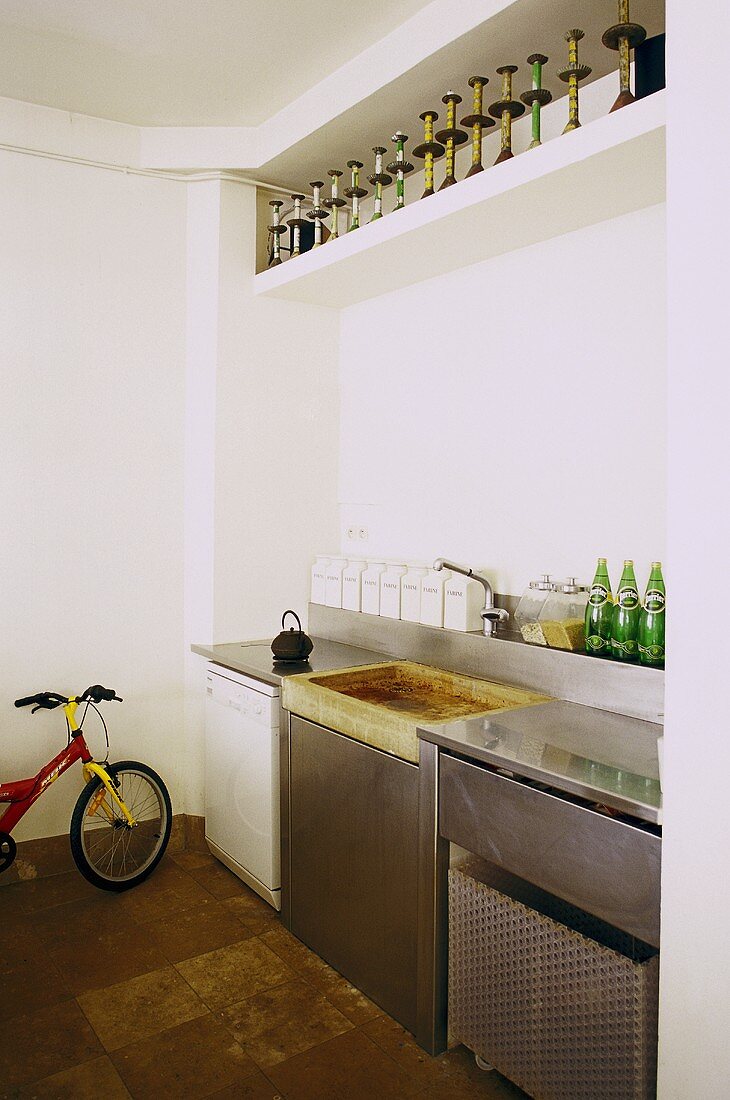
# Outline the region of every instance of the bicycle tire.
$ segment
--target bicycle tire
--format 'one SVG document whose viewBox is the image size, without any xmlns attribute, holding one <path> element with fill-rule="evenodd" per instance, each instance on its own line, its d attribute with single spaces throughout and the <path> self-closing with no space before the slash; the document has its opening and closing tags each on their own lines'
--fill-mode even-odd
<svg viewBox="0 0 730 1100">
<path fill-rule="evenodd" d="M 72 856 L 81 874 L 94 885 L 105 890 L 120 892 L 136 886 L 150 875 L 164 855 L 169 839 L 172 823 L 172 809 L 170 797 L 163 780 L 152 768 L 140 762 L 126 760 L 105 766 L 108 773 L 119 785 L 120 796 L 139 822 L 137 829 L 129 829 L 117 806 L 106 795 L 105 804 L 113 810 L 113 822 L 99 812 L 101 805 L 93 806 L 92 801 L 104 785 L 96 775 L 88 782 L 80 794 L 72 815 L 69 834 Z"/>
</svg>

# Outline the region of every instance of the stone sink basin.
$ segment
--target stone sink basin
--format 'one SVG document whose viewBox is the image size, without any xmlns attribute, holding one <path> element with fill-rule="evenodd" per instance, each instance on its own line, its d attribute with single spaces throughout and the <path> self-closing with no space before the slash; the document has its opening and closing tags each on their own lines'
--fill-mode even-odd
<svg viewBox="0 0 730 1100">
<path fill-rule="evenodd" d="M 549 697 L 525 690 L 406 661 L 396 661 L 322 673 L 311 673 L 287 677 L 283 682 L 283 705 L 290 712 L 412 762 L 418 762 L 417 727 L 549 702 Z"/>
</svg>

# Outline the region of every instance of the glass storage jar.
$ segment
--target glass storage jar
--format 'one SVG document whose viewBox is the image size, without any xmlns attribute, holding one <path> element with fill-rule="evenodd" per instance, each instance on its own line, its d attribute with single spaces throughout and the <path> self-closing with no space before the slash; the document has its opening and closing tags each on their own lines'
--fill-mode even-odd
<svg viewBox="0 0 730 1100">
<path fill-rule="evenodd" d="M 574 651 L 585 651 L 585 613 L 589 592 L 588 586 L 578 584 L 575 577 L 569 577 L 567 581 L 556 583 L 553 591 L 549 594 L 539 615 L 539 622 L 547 645 L 557 648 Z"/>
<path fill-rule="evenodd" d="M 540 581 L 532 581 L 521 597 L 515 612 L 515 618 L 524 641 L 535 644 L 547 645 L 539 619 L 540 613 L 549 594 L 553 591 L 554 586 L 549 574 L 542 574 Z"/>
</svg>

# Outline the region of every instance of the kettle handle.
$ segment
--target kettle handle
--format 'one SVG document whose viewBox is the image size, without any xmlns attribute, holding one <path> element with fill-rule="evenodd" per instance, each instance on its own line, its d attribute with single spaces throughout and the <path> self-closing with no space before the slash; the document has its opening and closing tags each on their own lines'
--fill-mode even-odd
<svg viewBox="0 0 730 1100">
<path fill-rule="evenodd" d="M 296 612 L 292 610 L 287 610 L 282 617 L 281 625 L 283 631 L 285 628 L 285 620 L 288 615 L 293 615 L 296 620 L 298 626 L 298 630 L 301 635 L 302 631 L 302 628 L 300 620 Z"/>
</svg>

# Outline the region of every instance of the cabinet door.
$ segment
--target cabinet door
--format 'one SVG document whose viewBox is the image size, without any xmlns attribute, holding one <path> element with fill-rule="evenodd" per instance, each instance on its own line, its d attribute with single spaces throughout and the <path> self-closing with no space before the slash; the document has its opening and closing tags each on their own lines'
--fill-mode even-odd
<svg viewBox="0 0 730 1100">
<path fill-rule="evenodd" d="M 292 715 L 290 795 L 291 815 L 291 925 L 293 933 L 408 1029 L 416 1030 L 418 767 Z"/>
</svg>

